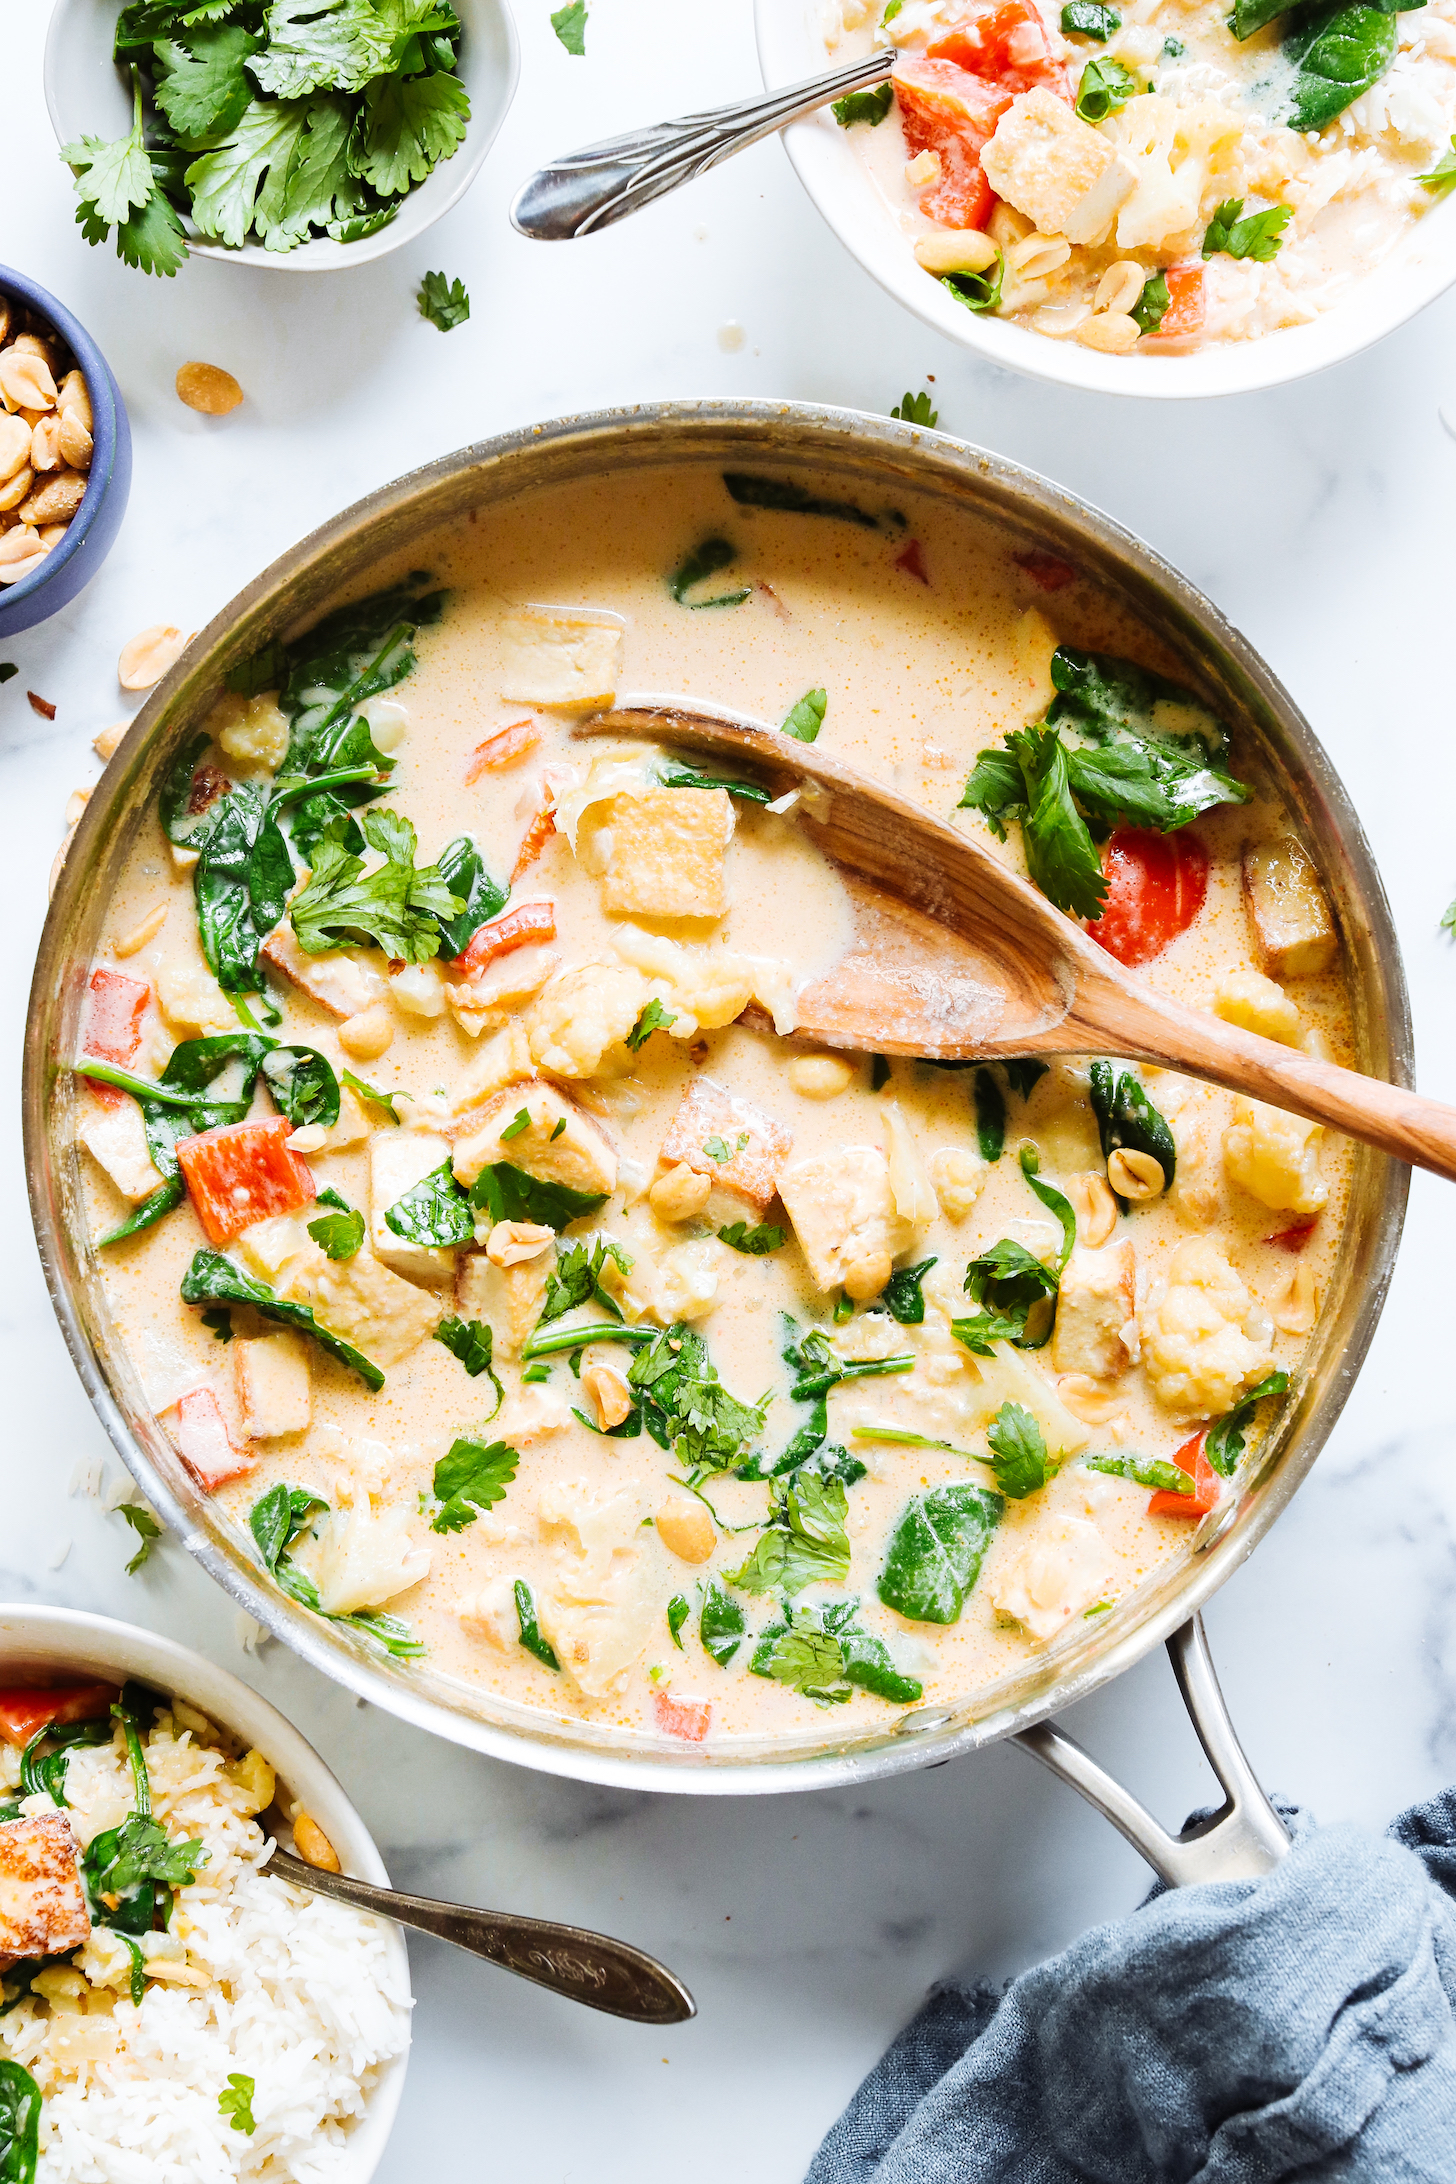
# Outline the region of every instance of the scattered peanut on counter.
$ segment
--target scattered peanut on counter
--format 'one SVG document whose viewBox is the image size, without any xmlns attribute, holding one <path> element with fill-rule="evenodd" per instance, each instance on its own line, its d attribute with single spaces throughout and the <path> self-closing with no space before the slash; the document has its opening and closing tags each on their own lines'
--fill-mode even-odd
<svg viewBox="0 0 1456 2184">
<path fill-rule="evenodd" d="M 175 390 L 182 403 L 197 412 L 212 416 L 227 415 L 244 400 L 243 390 L 234 376 L 220 367 L 203 362 L 193 361 L 182 365 L 176 374 Z"/>
</svg>

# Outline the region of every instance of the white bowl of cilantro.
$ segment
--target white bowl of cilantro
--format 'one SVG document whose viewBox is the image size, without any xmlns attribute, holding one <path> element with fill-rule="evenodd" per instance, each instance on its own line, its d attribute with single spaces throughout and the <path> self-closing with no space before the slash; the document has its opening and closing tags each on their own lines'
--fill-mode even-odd
<svg viewBox="0 0 1456 2184">
<path fill-rule="evenodd" d="M 44 88 L 50 119 L 76 182 L 79 221 L 89 242 L 112 242 L 123 261 L 147 273 L 172 274 L 188 254 L 302 272 L 332 271 L 387 253 L 418 235 L 457 202 L 474 179 L 509 108 L 519 70 L 518 44 L 506 0 L 276 0 L 264 9 L 256 0 L 147 0 L 56 0 L 45 49 Z"/>
</svg>

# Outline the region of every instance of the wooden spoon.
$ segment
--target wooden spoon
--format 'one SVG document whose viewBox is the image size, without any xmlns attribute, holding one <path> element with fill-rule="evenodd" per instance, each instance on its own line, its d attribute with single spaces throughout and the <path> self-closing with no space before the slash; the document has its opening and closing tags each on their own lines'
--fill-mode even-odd
<svg viewBox="0 0 1456 2184">
<path fill-rule="evenodd" d="M 1318 1059 L 1169 1000 L 1120 965 L 1026 880 L 1009 870 L 977 842 L 877 782 L 778 731 L 727 713 L 682 709 L 670 699 L 641 698 L 580 723 L 578 735 L 637 737 L 738 766 L 749 763 L 780 795 L 807 782 L 829 793 L 802 801 L 797 816 L 806 833 L 846 875 L 856 928 L 852 950 L 797 998 L 797 1035 L 834 1048 L 942 1059 L 1097 1053 L 1159 1064 L 1221 1085 L 1309 1118 L 1456 1181 L 1456 1109 Z"/>
</svg>

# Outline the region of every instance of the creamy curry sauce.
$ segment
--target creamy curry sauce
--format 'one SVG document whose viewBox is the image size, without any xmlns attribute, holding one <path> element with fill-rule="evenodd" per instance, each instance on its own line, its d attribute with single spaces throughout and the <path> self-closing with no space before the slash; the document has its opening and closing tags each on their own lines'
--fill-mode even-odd
<svg viewBox="0 0 1456 2184">
<path fill-rule="evenodd" d="M 1241 1164 L 1224 1149 L 1236 1103 L 1229 1094 L 1148 1068 L 1138 1074 L 1177 1142 L 1173 1188 L 1117 1210 L 1088 1096 L 1088 1064 L 1055 1061 L 1025 1097 L 993 1071 L 1006 1110 L 1005 1153 L 982 1162 L 971 1070 L 812 1060 L 788 1036 L 722 1019 L 755 995 L 788 1035 L 793 991 L 845 946 L 846 893 L 792 812 L 732 799 L 720 918 L 608 914 L 660 753 L 581 742 L 567 703 L 522 702 L 563 677 L 683 695 L 782 722 L 808 690 L 827 694 L 822 748 L 949 814 L 979 753 L 1042 721 L 1057 643 L 1170 666 L 1127 618 L 1059 563 L 1018 564 L 996 537 L 942 506 L 910 502 L 879 526 L 735 506 L 711 469 L 617 479 L 538 495 L 483 515 L 432 542 L 430 580 L 448 593 L 443 618 L 415 638 L 418 665 L 372 711 L 380 745 L 395 740 L 392 808 L 414 822 L 421 863 L 467 832 L 503 883 L 545 802 L 559 811 L 509 907 L 554 904 L 555 940 L 498 957 L 472 995 L 436 961 L 392 976 L 373 948 L 343 958 L 382 980 L 324 1006 L 269 969 L 277 1036 L 320 1052 L 377 1091 L 395 1096 L 402 1121 L 345 1091 L 340 1123 L 300 1132 L 293 1155 L 367 1224 L 353 1263 L 324 1259 L 306 1225 L 329 1209 L 310 1203 L 245 1228 L 220 1249 L 280 1294 L 315 1298 L 319 1317 L 385 1366 L 382 1388 L 241 1306 L 206 1325 L 178 1290 L 198 1251 L 213 1248 L 191 1201 L 102 1254 L 106 1296 L 150 1402 L 245 1536 L 250 1512 L 280 1482 L 329 1506 L 307 1514 L 280 1567 L 309 1572 L 325 1609 L 385 1611 L 472 1691 L 565 1719 L 716 1744 L 888 1720 L 896 1701 L 844 1680 L 856 1646 L 904 1703 L 958 1702 L 1187 1553 L 1198 1528 L 1185 1514 L 1151 1514 L 1147 1485 L 1086 1467 L 1088 1455 L 1169 1463 L 1209 1419 L 1276 1368 L 1296 1369 L 1329 1276 L 1348 1188 L 1348 1148 L 1294 1124 L 1292 1150 L 1260 1139 Z M 841 1508 L 848 1569 L 805 1584 L 792 1532 L 781 1582 L 751 1591 L 732 1575 L 758 1550 L 772 1496 L 729 1470 L 695 1472 L 646 1433 L 604 1438 L 574 1417 L 612 1418 L 639 1352 L 626 1343 L 589 1348 L 575 1375 L 566 1354 L 521 1371 L 548 1274 L 574 1238 L 612 1238 L 634 1266 L 602 1280 L 628 1327 L 691 1324 L 745 1406 L 771 1396 L 762 1430 L 745 1436 L 767 1469 L 813 1415 L 790 1397 L 782 1315 L 822 1332 L 841 1361 L 910 1355 L 914 1370 L 841 1380 L 827 1394 L 827 1444 L 865 1474 L 846 1485 L 820 1475 L 798 1516 L 831 1536 Z M 533 1107 L 572 1126 L 553 1139 L 536 1124 L 486 1149 L 550 1174 L 583 1130 L 615 1176 L 604 1202 L 557 1245 L 528 1227 L 514 1257 L 487 1209 L 467 1249 L 433 1254 L 365 1311 L 328 1283 L 351 1266 L 382 1282 L 370 1238 L 397 1252 L 379 1198 Z M 1158 990 L 1351 1058 L 1341 965 L 1323 941 L 1324 973 L 1269 982 L 1241 882 L 1241 852 L 1288 841 L 1288 818 L 1265 789 L 1249 804 L 1212 810 L 1191 829 L 1209 856 L 1206 899 L 1190 925 L 1145 965 Z M 106 920 L 97 970 L 145 985 L 130 1073 L 151 1080 L 180 1041 L 240 1027 L 199 944 L 187 852 L 142 828 Z M 1008 1401 L 1038 1425 L 1049 1483 L 1008 1497 L 957 1618 L 947 1624 L 899 1613 L 877 1596 L 893 1537 L 916 1496 L 996 1483 L 987 1429 Z M 1062 1231 L 1033 1193 L 1018 1148 L 1034 1144 L 1042 1176 L 1078 1210 L 1079 1248 L 1063 1278 L 1062 1327 L 1043 1347 L 975 1355 L 950 1330 L 975 1312 L 962 1287 L 967 1264 L 1004 1238 L 1056 1271 Z M 78 1095 L 92 1233 L 109 1233 L 154 1185 L 115 1150 L 139 1109 L 124 1092 Z M 205 761 L 235 785 L 281 762 L 284 741 L 273 695 L 223 699 Z M 462 1436 L 518 1453 L 505 1491 L 434 1530 L 438 1464 Z M 492 1323 L 503 1404 L 430 1330 L 441 1317 Z M 687 1163 L 659 1157 L 685 1093 L 706 1081 L 760 1114 L 697 1117 Z M 696 1207 L 695 1168 L 731 1177 L 746 1118 L 759 1185 L 776 1173 L 795 1216 L 716 1182 Z M 727 539 L 734 559 L 685 589 L 687 601 L 749 589 L 738 605 L 693 606 L 674 597 L 668 579 L 706 538 Z M 888 1270 L 933 1259 L 919 1324 L 897 1322 L 879 1294 Z M 699 1637 L 710 1580 L 741 1614 L 745 1636 L 725 1663 Z M 589 805 L 569 843 L 570 798 L 605 763 L 633 764 L 617 803 Z M 836 1258 L 832 1197 L 847 1170 L 860 1171 L 862 1228 Z M 513 723 L 530 723 L 530 749 L 468 782 L 473 753 Z M 721 842 L 724 792 L 683 789 L 684 826 Z M 752 1674 L 787 1594 L 804 1643 Z M 777 1225 L 783 1247 L 755 1257 L 718 1240 L 716 1231 Z M 525 604 L 622 619 L 542 628 L 512 620 Z M 649 989 L 677 1021 L 627 1048 Z M 554 1671 L 521 1642 L 521 1604 L 556 1654 Z M 954 1450 L 855 1437 L 855 1427 L 898 1428 Z M 849 1600 L 865 1644 L 824 1633 Z M 580 1304 L 543 1330 L 607 1320 Z M 303 976 L 338 967 L 336 954 L 302 958 Z M 813 1230 L 822 1287 L 795 1235 Z M 1018 827 L 998 854 L 1024 868 Z"/>
</svg>

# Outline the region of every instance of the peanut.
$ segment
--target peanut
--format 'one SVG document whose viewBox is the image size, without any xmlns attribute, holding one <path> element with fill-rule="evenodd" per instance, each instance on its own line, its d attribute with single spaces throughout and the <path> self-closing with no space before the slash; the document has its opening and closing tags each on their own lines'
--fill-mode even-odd
<svg viewBox="0 0 1456 2184">
<path fill-rule="evenodd" d="M 1135 262 L 1129 260 L 1116 262 L 1104 272 L 1095 290 L 1093 311 L 1129 315 L 1140 298 L 1146 282 L 1145 270 Z"/>
<path fill-rule="evenodd" d="M 148 944 L 160 931 L 167 918 L 170 906 L 165 902 L 155 906 L 142 922 L 129 933 L 115 942 L 113 952 L 119 958 L 129 957 Z"/>
<path fill-rule="evenodd" d="M 693 1564 L 705 1562 L 712 1554 L 716 1542 L 715 1527 L 704 1504 L 675 1495 L 659 1508 L 655 1516 L 655 1527 L 664 1546 L 679 1559 Z"/>
<path fill-rule="evenodd" d="M 33 527 L 22 524 L 0 535 L 0 584 L 10 585 L 22 581 L 39 566 L 47 551 Z"/>
<path fill-rule="evenodd" d="M 615 1365 L 602 1361 L 585 1365 L 581 1375 L 581 1387 L 595 1405 L 599 1426 L 606 1431 L 622 1423 L 632 1410 L 632 1398 L 629 1384 Z"/>
<path fill-rule="evenodd" d="M 186 642 L 178 628 L 172 625 L 151 625 L 123 646 L 118 662 L 118 679 L 122 688 L 135 690 L 149 689 L 165 675 L 179 656 Z"/>
<path fill-rule="evenodd" d="M 36 472 L 50 472 L 60 467 L 61 459 L 59 445 L 61 420 L 58 414 L 50 413 L 32 428 L 30 465 Z"/>
<path fill-rule="evenodd" d="M 93 451 L 93 443 L 91 431 L 76 409 L 58 412 L 58 446 L 61 457 L 74 471 L 89 472 Z"/>
<path fill-rule="evenodd" d="M 67 521 L 76 514 L 86 493 L 88 480 L 83 474 L 61 469 L 42 484 L 37 484 L 20 508 L 23 518 L 39 525 Z"/>
<path fill-rule="evenodd" d="M 1065 1192 L 1076 1213 L 1078 1240 L 1089 1248 L 1098 1248 L 1112 1235 L 1118 1221 L 1118 1208 L 1105 1174 L 1094 1170 L 1076 1174 L 1067 1179 Z"/>
<path fill-rule="evenodd" d="M 1118 355 L 1128 354 L 1140 339 L 1141 331 L 1135 319 L 1126 314 L 1105 311 L 1094 314 L 1076 329 L 1075 338 L 1084 345 L 1103 353 Z"/>
<path fill-rule="evenodd" d="M 691 1219 L 703 1211 L 711 1191 L 711 1178 L 698 1173 L 684 1163 L 678 1163 L 653 1183 L 647 1194 L 649 1203 L 660 1219 L 668 1223 L 678 1223 Z"/>
<path fill-rule="evenodd" d="M 380 1001 L 348 1018 L 339 1026 L 338 1041 L 346 1052 L 356 1059 L 375 1060 L 387 1050 L 394 1036 L 394 1024 L 387 1006 Z"/>
<path fill-rule="evenodd" d="M 29 463 L 29 435 L 27 431 L 27 458 L 23 467 L 12 475 L 0 490 L 0 511 L 16 509 L 27 499 L 34 482 L 34 472 Z"/>
<path fill-rule="evenodd" d="M 1288 1334 L 1303 1335 L 1312 1331 L 1318 1312 L 1319 1295 L 1312 1267 L 1302 1259 L 1272 1308 L 1271 1316 L 1275 1327 Z"/>
<path fill-rule="evenodd" d="M 125 721 L 116 723 L 100 731 L 93 739 L 93 749 L 103 762 L 109 761 L 126 733 L 130 723 Z"/>
<path fill-rule="evenodd" d="M 492 1227 L 486 1245 L 486 1257 L 497 1266 L 503 1268 L 530 1261 L 541 1256 L 551 1248 L 555 1233 L 548 1227 L 516 1221 L 500 1221 Z"/>
<path fill-rule="evenodd" d="M 63 817 L 64 826 L 68 832 L 76 826 L 89 801 L 92 791 L 88 786 L 78 788 L 72 792 L 67 801 Z"/>
<path fill-rule="evenodd" d="M 847 1267 L 844 1273 L 842 1284 L 845 1294 L 856 1302 L 868 1301 L 883 1290 L 890 1277 L 892 1266 L 889 1254 L 883 1251 L 866 1253 Z"/>
<path fill-rule="evenodd" d="M 1120 1397 L 1087 1374 L 1073 1373 L 1058 1378 L 1057 1390 L 1062 1400 L 1075 1416 L 1090 1425 L 1104 1425 L 1120 1407 Z"/>
<path fill-rule="evenodd" d="M 1148 1201 L 1160 1196 L 1166 1187 L 1165 1172 L 1160 1162 L 1151 1154 L 1133 1149 L 1118 1148 L 1109 1155 L 1107 1163 L 1107 1180 L 1112 1190 L 1120 1196 L 1136 1202 Z"/>
<path fill-rule="evenodd" d="M 341 1864 L 333 1845 L 318 1824 L 306 1811 L 298 1809 L 293 1816 L 293 1838 L 295 1851 L 302 1861 L 316 1868 L 336 1873 L 342 1872 Z"/>
<path fill-rule="evenodd" d="M 0 397 L 6 410 L 11 412 L 27 409 L 42 413 L 54 407 L 57 389 L 45 357 L 22 351 L 17 343 L 0 353 Z"/>
<path fill-rule="evenodd" d="M 228 414 L 243 402 L 243 390 L 234 376 L 220 367 L 200 362 L 189 362 L 180 367 L 176 375 L 175 386 L 178 397 L 185 405 L 202 414 L 217 416 Z"/>
<path fill-rule="evenodd" d="M 802 1096 L 816 1100 L 825 1100 L 838 1096 L 853 1082 L 855 1070 L 853 1065 L 841 1057 L 829 1054 L 815 1054 L 796 1057 L 789 1065 L 788 1074 L 791 1087 Z"/>
<path fill-rule="evenodd" d="M 920 238 L 915 245 L 915 259 L 925 271 L 937 275 L 954 272 L 982 272 L 995 264 L 998 252 L 995 243 L 981 230 L 968 229 L 938 231 Z"/>
<path fill-rule="evenodd" d="M 42 545 L 48 550 L 58 545 L 67 533 L 69 525 L 65 523 L 40 526 L 39 535 Z"/>
<path fill-rule="evenodd" d="M 32 434 L 28 433 L 22 420 L 17 417 L 6 414 L 0 416 L 0 481 L 14 478 L 30 461 Z"/>
</svg>

